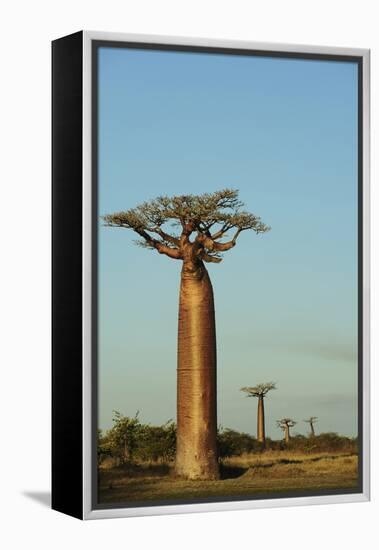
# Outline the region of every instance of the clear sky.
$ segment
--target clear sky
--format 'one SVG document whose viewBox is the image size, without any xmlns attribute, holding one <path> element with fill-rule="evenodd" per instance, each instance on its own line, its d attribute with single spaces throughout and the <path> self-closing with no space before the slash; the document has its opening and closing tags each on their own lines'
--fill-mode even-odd
<svg viewBox="0 0 379 550">
<path fill-rule="evenodd" d="M 106 48 L 99 50 L 99 215 L 127 209 L 160 195 L 212 192 L 227 187 L 239 189 L 247 210 L 261 216 L 273 229 L 260 237 L 247 231 L 240 236 L 237 247 L 226 253 L 222 264 L 208 264 L 215 294 L 218 362 L 218 425 L 256 433 L 256 399 L 245 397 L 238 388 L 274 380 L 279 388 L 268 395 L 266 402 L 267 432 L 273 439 L 283 437 L 275 421 L 287 415 L 299 422 L 293 433 L 307 433 L 304 417 L 319 416 L 317 430 L 357 435 L 357 66 L 353 63 Z M 132 416 L 138 409 L 142 420 L 156 425 L 176 417 L 176 357 L 177 313 L 181 263 L 132 244 L 136 236 L 129 229 L 109 228 L 99 226 L 99 427 L 110 428 L 113 409 Z"/>
</svg>

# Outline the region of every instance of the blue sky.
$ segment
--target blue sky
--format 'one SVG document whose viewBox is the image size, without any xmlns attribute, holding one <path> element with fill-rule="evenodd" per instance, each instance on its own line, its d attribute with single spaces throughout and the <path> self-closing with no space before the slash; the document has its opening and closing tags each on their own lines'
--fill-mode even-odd
<svg viewBox="0 0 379 550">
<path fill-rule="evenodd" d="M 218 424 L 256 434 L 256 401 L 243 396 L 239 387 L 274 380 L 279 388 L 266 398 L 267 434 L 275 439 L 283 436 L 274 421 L 288 415 L 299 422 L 293 432 L 307 433 L 303 418 L 319 416 L 318 430 L 357 434 L 357 67 L 355 63 L 123 49 L 102 47 L 99 51 L 99 215 L 124 210 L 160 195 L 210 192 L 227 187 L 239 189 L 247 210 L 259 215 L 273 230 L 261 237 L 246 231 L 240 236 L 238 246 L 226 254 L 222 263 L 208 267 L 215 292 L 218 364 Z M 135 235 L 129 230 L 105 228 L 99 225 L 99 426 L 110 427 L 113 408 L 129 416 L 139 410 L 142 421 L 160 424 L 175 416 L 177 310 L 181 263 L 133 245 Z"/>
</svg>

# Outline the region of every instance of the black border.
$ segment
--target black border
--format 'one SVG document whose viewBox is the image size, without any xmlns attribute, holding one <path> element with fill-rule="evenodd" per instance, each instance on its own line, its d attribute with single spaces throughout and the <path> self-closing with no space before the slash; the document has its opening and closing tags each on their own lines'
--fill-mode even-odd
<svg viewBox="0 0 379 550">
<path fill-rule="evenodd" d="M 83 89 L 82 85 L 83 63 L 83 33 L 79 32 L 52 42 L 52 508 L 81 519 L 83 515 L 83 447 L 82 420 L 83 416 L 82 387 L 82 151 Z"/>
<path fill-rule="evenodd" d="M 92 378 L 93 382 L 92 393 L 92 510 L 100 510 L 192 504 L 247 501 L 352 494 L 359 494 L 363 492 L 363 451 L 363 413 L 363 398 L 362 394 L 363 362 L 363 168 L 363 57 L 358 55 L 324 54 L 278 51 L 225 47 L 196 46 L 108 40 L 92 40 L 92 80 L 91 84 L 92 106 L 92 216 L 92 290 Z M 357 192 L 358 224 L 358 295 L 357 299 L 358 305 L 358 442 L 359 450 L 358 483 L 356 488 L 338 489 L 322 489 L 315 491 L 287 491 L 247 496 L 214 497 L 182 500 L 171 499 L 151 501 L 139 501 L 105 504 L 98 504 L 97 447 L 98 403 L 98 388 L 97 355 L 98 334 L 97 329 L 98 316 L 97 302 L 98 282 L 97 278 L 98 260 L 98 138 L 98 51 L 100 47 L 213 54 L 221 55 L 245 56 L 342 62 L 349 62 L 357 64 L 358 72 L 358 156 Z"/>
</svg>

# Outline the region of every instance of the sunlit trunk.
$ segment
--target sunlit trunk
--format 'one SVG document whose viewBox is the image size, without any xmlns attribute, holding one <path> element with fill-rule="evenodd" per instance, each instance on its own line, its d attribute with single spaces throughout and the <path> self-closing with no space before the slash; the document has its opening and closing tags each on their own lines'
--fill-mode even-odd
<svg viewBox="0 0 379 550">
<path fill-rule="evenodd" d="M 258 401 L 257 422 L 257 438 L 258 440 L 262 445 L 263 448 L 265 445 L 265 426 L 264 405 L 264 400 L 263 396 L 259 396 Z"/>
<path fill-rule="evenodd" d="M 289 443 L 290 440 L 289 427 L 287 424 L 285 427 L 285 442 L 288 443 Z"/>
<path fill-rule="evenodd" d="M 212 286 L 206 269 L 202 264 L 194 269 L 192 264 L 189 268 L 184 263 L 181 280 L 179 311 L 178 342 L 177 401 L 177 433 L 176 474 L 190 479 L 219 479 L 216 438 L 217 430 L 216 397 L 216 347 L 215 316 Z"/>
</svg>

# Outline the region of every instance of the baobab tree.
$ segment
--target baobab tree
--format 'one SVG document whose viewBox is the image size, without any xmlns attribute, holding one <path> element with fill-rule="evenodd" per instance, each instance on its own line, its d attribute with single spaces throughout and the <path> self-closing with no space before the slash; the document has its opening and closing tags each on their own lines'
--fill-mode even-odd
<svg viewBox="0 0 379 550">
<path fill-rule="evenodd" d="M 290 428 L 294 427 L 297 423 L 297 422 L 289 418 L 284 418 L 282 419 L 277 421 L 277 426 L 283 430 L 284 432 L 284 438 L 286 443 L 289 443 L 290 439 Z"/>
<path fill-rule="evenodd" d="M 309 419 L 305 419 L 304 422 L 308 423 L 310 425 L 311 433 L 310 435 L 313 437 L 315 437 L 315 434 L 314 425 L 317 421 L 318 418 L 313 416 L 312 415 Z"/>
<path fill-rule="evenodd" d="M 258 216 L 243 210 L 243 204 L 238 197 L 238 191 L 226 189 L 209 194 L 176 196 L 172 197 L 162 196 L 128 210 L 104 216 L 105 225 L 133 230 L 140 238 L 136 244 L 182 262 L 179 304 L 177 384 L 177 437 L 176 470 L 178 475 L 191 479 L 215 479 L 219 477 L 216 441 L 217 428 L 216 401 L 216 340 L 213 290 L 205 263 L 217 264 L 221 262 L 223 253 L 234 247 L 242 231 L 251 230 L 258 234 L 264 233 L 270 229 Z M 232 239 L 224 241 L 229 231 L 233 231 Z"/>
<path fill-rule="evenodd" d="M 264 403 L 264 399 L 269 391 L 276 389 L 276 385 L 273 381 L 268 383 L 262 383 L 257 385 L 253 387 L 244 387 L 240 389 L 247 394 L 247 397 L 254 397 L 258 398 L 257 421 L 257 440 L 262 444 L 262 448 L 265 448 L 266 441 L 265 432 L 265 420 Z"/>
</svg>

